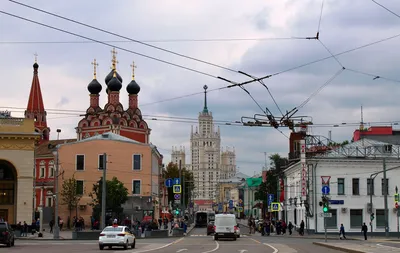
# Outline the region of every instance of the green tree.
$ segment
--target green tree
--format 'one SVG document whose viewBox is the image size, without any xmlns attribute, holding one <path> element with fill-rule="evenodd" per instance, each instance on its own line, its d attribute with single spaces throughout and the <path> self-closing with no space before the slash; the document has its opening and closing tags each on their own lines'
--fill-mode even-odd
<svg viewBox="0 0 400 253">
<path fill-rule="evenodd" d="M 194 182 L 193 173 L 185 168 L 182 168 L 181 176 L 185 179 L 180 181 L 182 185 L 182 181 L 186 184 L 182 187 L 184 187 L 185 203 L 188 204 L 190 194 L 193 192 L 194 188 Z M 167 166 L 163 174 L 164 179 L 173 178 L 179 178 L 179 169 L 177 164 L 170 162 Z M 174 197 L 173 188 L 171 187 L 172 188 L 168 188 L 168 204 L 172 201 L 174 201 Z"/>
<path fill-rule="evenodd" d="M 80 202 L 81 197 L 82 196 L 77 194 L 77 182 L 73 175 L 72 177 L 68 179 L 63 182 L 60 194 L 62 203 L 60 204 L 66 205 L 69 211 L 69 217 L 73 216 L 72 215 L 72 210 L 75 210 Z"/>
<path fill-rule="evenodd" d="M 283 174 L 284 169 L 286 168 L 288 164 L 288 160 L 287 158 L 283 158 L 278 154 L 277 153 L 269 156 L 270 162 L 270 170 L 267 171 L 266 180 L 266 181 L 262 183 L 259 187 L 258 191 L 255 194 L 255 196 L 256 200 L 260 200 L 265 202 L 266 203 L 268 194 L 274 194 L 276 200 L 280 196 L 277 196 L 278 192 L 279 182 L 279 178 L 284 175 Z"/>
<path fill-rule="evenodd" d="M 112 180 L 106 180 L 106 208 L 107 212 L 113 212 L 118 218 L 123 211 L 123 208 L 120 206 L 128 200 L 128 190 L 121 181 L 120 181 L 115 177 L 113 177 Z M 93 185 L 92 191 L 89 195 L 92 199 L 91 205 L 93 208 L 93 215 L 96 219 L 100 219 L 102 200 L 102 177 L 97 183 Z"/>
</svg>

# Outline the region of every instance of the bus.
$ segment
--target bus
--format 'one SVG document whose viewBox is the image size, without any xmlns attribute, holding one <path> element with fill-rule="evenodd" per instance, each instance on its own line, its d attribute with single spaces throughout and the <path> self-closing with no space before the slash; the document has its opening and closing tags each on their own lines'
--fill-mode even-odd
<svg viewBox="0 0 400 253">
<path fill-rule="evenodd" d="M 199 211 L 195 213 L 195 227 L 207 227 L 208 221 L 208 213 L 204 211 Z"/>
</svg>

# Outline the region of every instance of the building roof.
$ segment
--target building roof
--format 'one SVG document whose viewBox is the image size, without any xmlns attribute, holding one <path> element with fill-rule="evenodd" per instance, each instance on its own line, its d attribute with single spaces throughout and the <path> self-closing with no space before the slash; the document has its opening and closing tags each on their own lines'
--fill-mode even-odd
<svg viewBox="0 0 400 253">
<path fill-rule="evenodd" d="M 367 138 L 363 138 L 363 139 L 353 142 L 343 146 L 336 147 L 336 148 L 321 155 L 321 157 L 326 158 L 378 158 L 378 157 L 383 158 L 399 158 L 400 152 L 400 145 L 395 145 L 387 142 L 383 142 Z"/>
<path fill-rule="evenodd" d="M 54 148 L 58 145 L 68 143 L 76 142 L 76 139 L 63 139 L 61 140 L 51 140 L 43 143 L 36 147 L 35 152 L 35 156 L 45 157 L 49 156 L 53 156 L 52 152 Z"/>
<path fill-rule="evenodd" d="M 250 177 L 240 172 L 237 172 L 235 176 L 231 177 L 232 178 L 224 179 L 220 180 L 221 183 L 238 183 L 238 184 L 243 182 L 243 179 L 246 179 Z"/>
<path fill-rule="evenodd" d="M 100 134 L 81 140 L 77 141 L 76 138 L 74 141 L 65 143 L 60 143 L 61 145 L 66 144 L 72 144 L 86 142 L 98 140 L 106 140 L 123 142 L 140 145 L 149 146 L 155 151 L 156 151 L 159 156 L 163 156 L 162 155 L 158 150 L 156 146 L 150 143 L 151 144 L 144 143 L 134 140 L 128 138 L 111 132 L 107 132 Z"/>
<path fill-rule="evenodd" d="M 31 88 L 27 107 L 27 111 L 32 112 L 44 112 L 45 110 L 39 81 L 38 72 L 39 65 L 36 62 L 33 66 L 34 70 L 34 73 Z"/>
</svg>

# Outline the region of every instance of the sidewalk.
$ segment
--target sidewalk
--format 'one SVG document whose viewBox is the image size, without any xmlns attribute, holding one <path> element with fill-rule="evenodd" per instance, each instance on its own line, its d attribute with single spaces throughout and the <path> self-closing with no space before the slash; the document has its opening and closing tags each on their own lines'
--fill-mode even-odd
<svg viewBox="0 0 400 253">
<path fill-rule="evenodd" d="M 54 234 L 53 233 L 49 233 L 50 230 L 47 228 L 44 229 L 46 230 L 42 232 L 43 237 L 39 237 L 37 232 L 33 235 L 30 233 L 28 233 L 27 237 L 16 237 L 16 239 L 21 240 L 45 240 L 43 241 L 52 240 L 56 240 L 53 238 Z M 57 240 L 72 240 L 72 230 L 64 230 L 59 232 L 59 239 Z M 192 224 L 187 230 L 186 237 L 194 228 L 194 224 Z M 145 239 L 145 235 L 146 234 L 142 233 L 140 238 L 137 239 Z M 172 237 L 172 234 L 169 233 L 169 237 Z M 86 230 L 89 231 L 91 230 Z"/>
<path fill-rule="evenodd" d="M 381 246 L 373 244 L 361 244 L 339 243 L 327 243 L 313 242 L 313 244 L 324 247 L 341 251 L 343 251 L 351 253 L 368 253 L 373 252 L 386 253 L 399 252 L 399 249 L 389 247 Z"/>
</svg>

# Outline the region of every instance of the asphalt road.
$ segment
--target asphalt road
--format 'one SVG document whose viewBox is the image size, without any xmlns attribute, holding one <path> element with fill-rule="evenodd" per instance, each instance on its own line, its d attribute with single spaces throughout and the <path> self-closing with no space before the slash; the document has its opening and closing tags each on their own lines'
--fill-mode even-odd
<svg viewBox="0 0 400 253">
<path fill-rule="evenodd" d="M 99 250 L 97 241 L 69 241 L 71 240 L 60 241 L 18 240 L 15 247 L 10 248 L 0 247 L 0 253 L 4 252 L 11 253 L 51 253 L 55 252 L 63 253 L 86 252 L 84 253 L 97 252 L 117 252 L 142 253 L 148 252 L 151 253 L 318 253 L 322 252 L 327 253 L 339 253 L 339 251 L 329 249 L 312 244 L 313 241 L 321 241 L 302 238 L 292 238 L 276 236 L 263 237 L 259 234 L 248 236 L 244 235 L 235 241 L 231 240 L 224 240 L 214 241 L 212 236 L 206 236 L 206 228 L 196 228 L 187 236 L 183 238 L 147 239 L 143 239 L 137 240 L 136 248 L 125 251 L 122 249 L 115 248 L 102 251 Z"/>
</svg>

